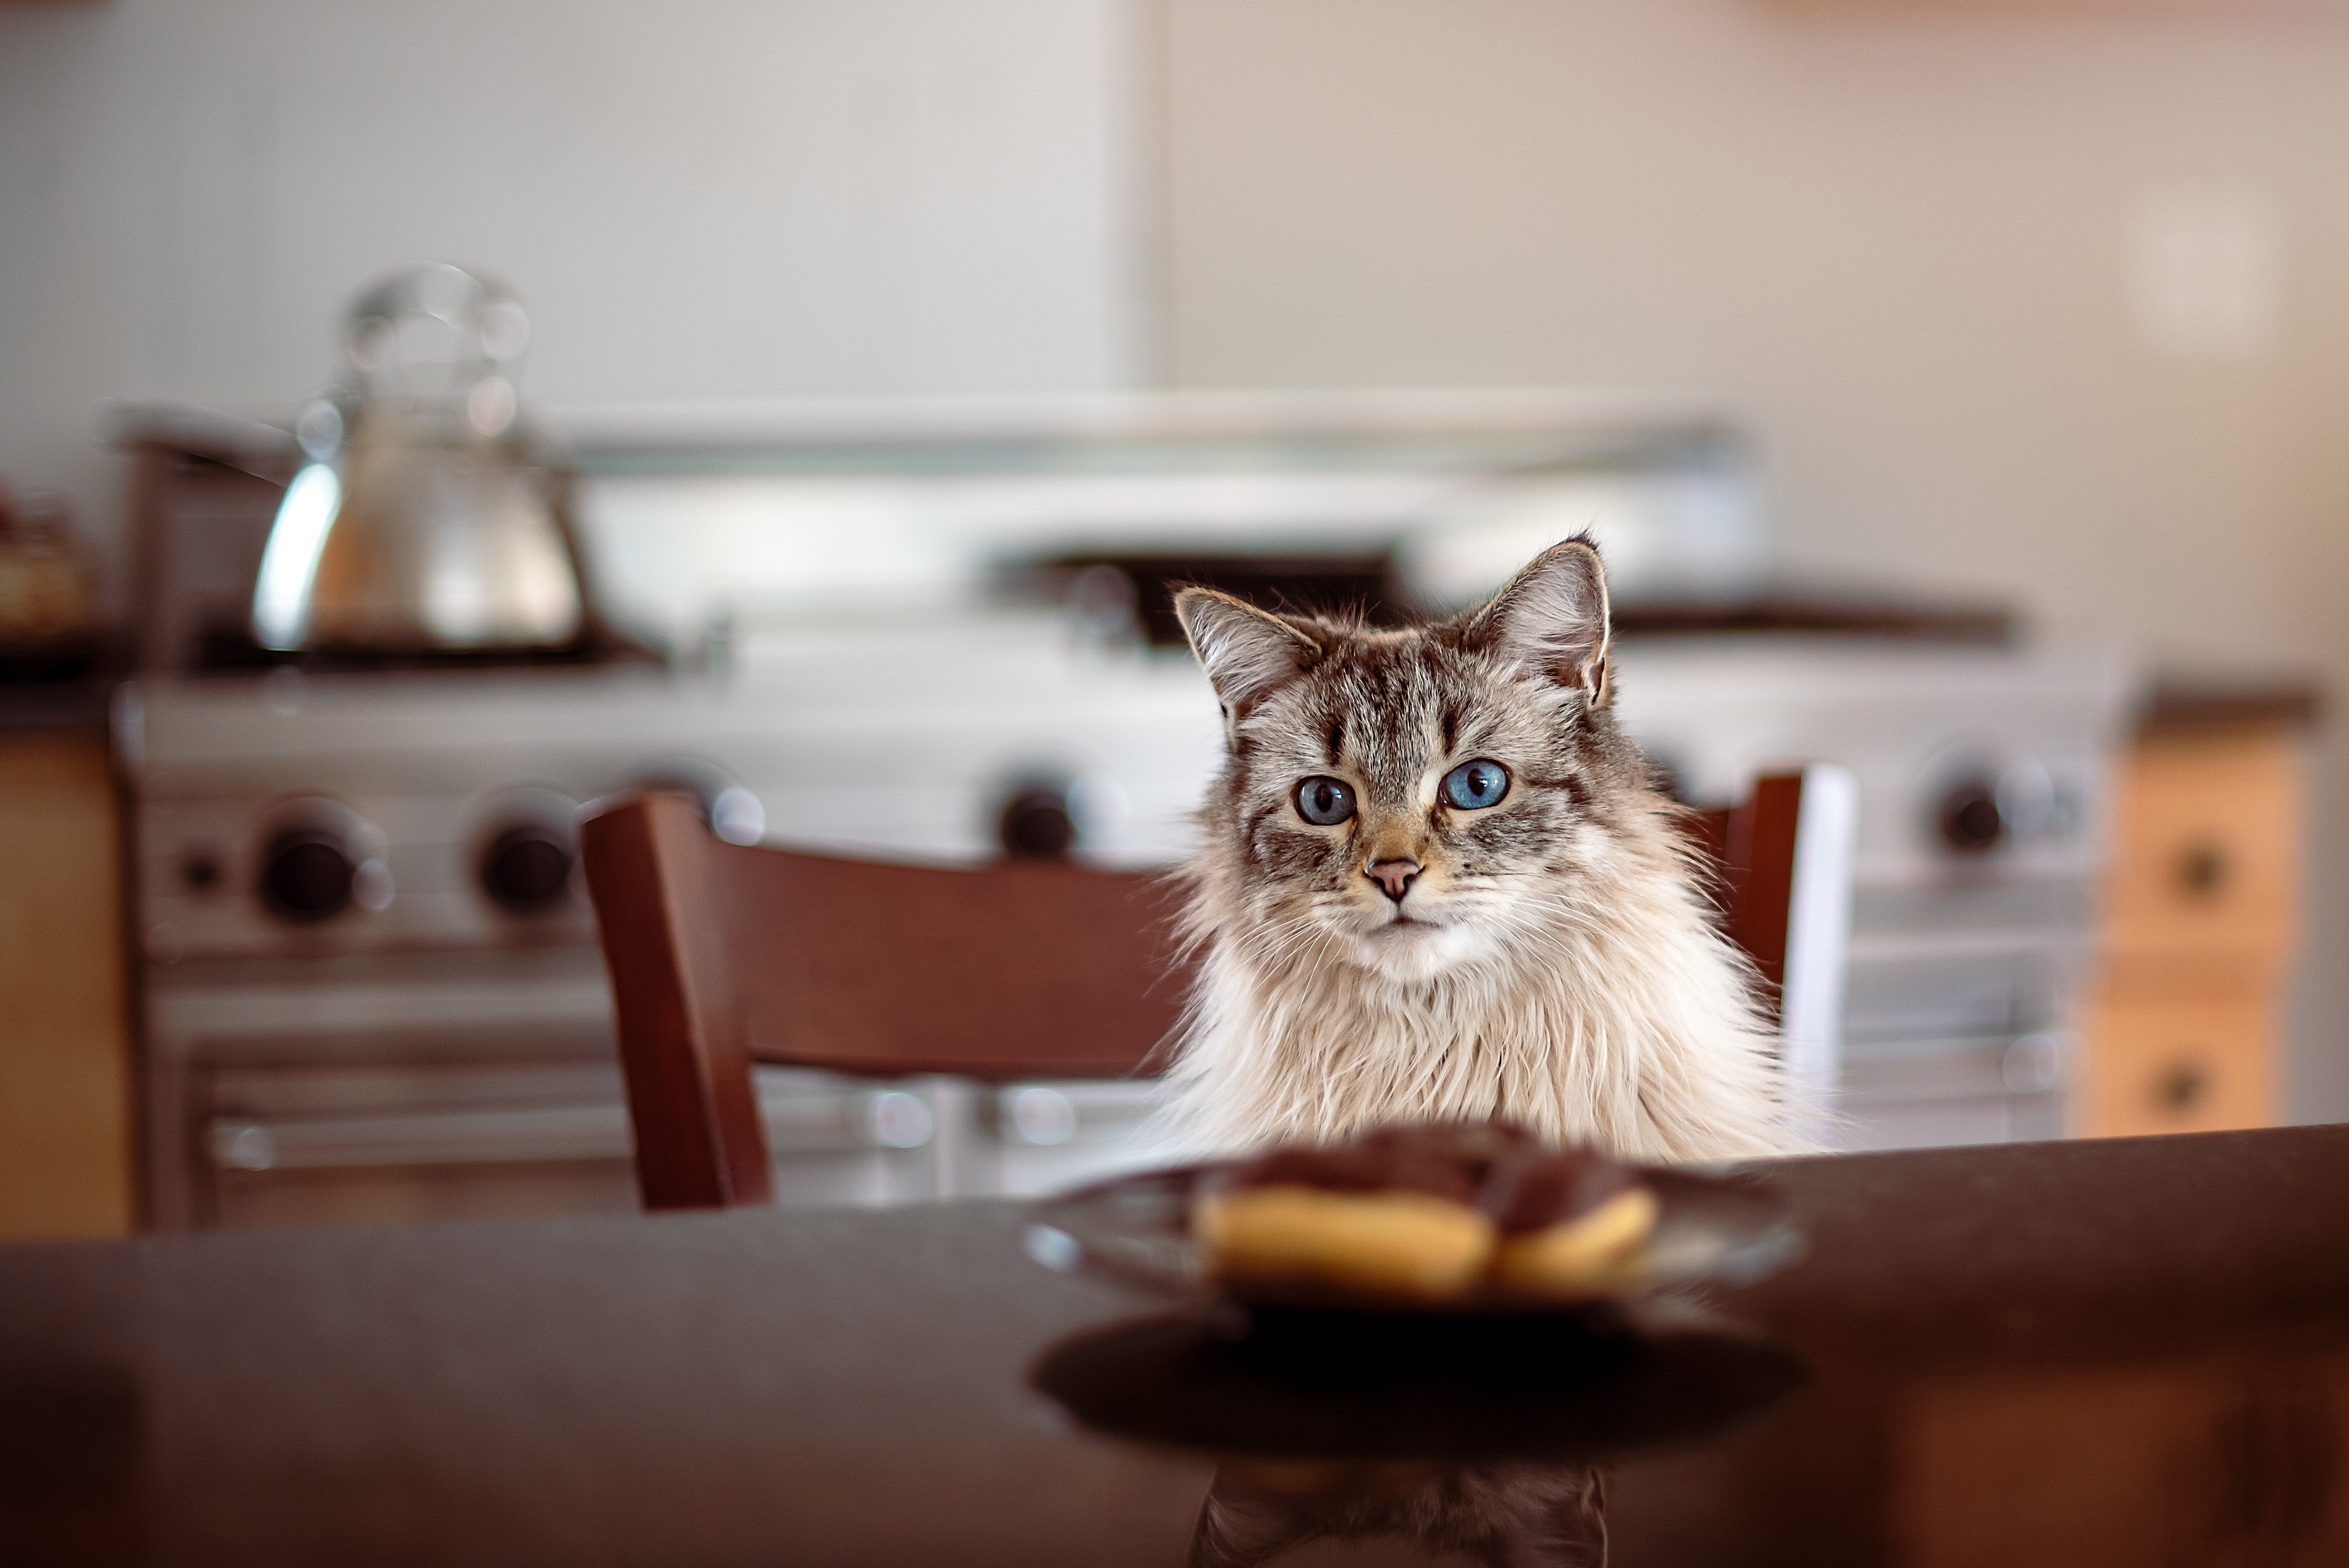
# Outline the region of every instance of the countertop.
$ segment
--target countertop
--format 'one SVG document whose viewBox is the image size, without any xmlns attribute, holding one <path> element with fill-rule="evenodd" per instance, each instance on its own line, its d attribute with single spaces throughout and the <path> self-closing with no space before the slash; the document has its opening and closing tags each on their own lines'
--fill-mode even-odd
<svg viewBox="0 0 2349 1568">
<path fill-rule="evenodd" d="M 2138 732 L 2141 737 L 2172 738 L 2252 728 L 2307 729 L 2319 722 L 2323 709 L 2322 689 L 2313 678 L 2230 679 L 2203 677 L 2161 676 L 2155 678 L 2138 712 Z"/>
<path fill-rule="evenodd" d="M 1713 1346 L 1769 1345 L 1803 1386 L 1715 1431 L 1647 1438 L 1586 1460 L 1433 1451 L 1409 1460 L 1247 1457 L 1245 1421 L 1217 1453 L 1089 1432 L 1026 1381 L 1040 1355 L 1073 1335 L 1206 1332 L 1196 1314 L 1042 1269 L 1021 1253 L 1022 1210 L 994 1202 L 868 1212 L 759 1211 L 646 1218 L 180 1236 L 0 1251 L 0 1541 L 85 1562 L 398 1563 L 1183 1563 L 1261 1561 L 1259 1547 L 1334 1532 L 1296 1562 L 1421 1562 L 1474 1518 L 1547 1534 L 1507 1562 L 1589 1563 L 1595 1529 L 1619 1564 L 1940 1563 L 1939 1530 L 2032 1529 L 2033 1480 L 1983 1484 L 2010 1449 L 1998 1412 L 2051 1410 L 2026 1435 L 2085 1411 L 2109 1474 L 2154 1422 L 2128 1389 L 2319 1386 L 2349 1349 L 2349 1127 L 1820 1158 L 1755 1168 L 1785 1193 L 1808 1240 L 1807 1258 L 1778 1277 L 1658 1316 L 1656 1333 L 1710 1332 Z M 2071 1561 L 2207 1561 L 2241 1538 L 2326 1549 L 2344 1529 L 2338 1411 L 2285 1425 L 2248 1470 L 2192 1415 L 2155 1502 L 2251 1486 L 2253 1501 L 2189 1519 L 2174 1558 L 2089 1553 Z M 2056 1463 L 2052 1479 L 2106 1542 L 2131 1540 L 2127 1489 L 2083 1483 Z M 1411 1435 L 1364 1418 L 1390 1457 Z"/>
</svg>

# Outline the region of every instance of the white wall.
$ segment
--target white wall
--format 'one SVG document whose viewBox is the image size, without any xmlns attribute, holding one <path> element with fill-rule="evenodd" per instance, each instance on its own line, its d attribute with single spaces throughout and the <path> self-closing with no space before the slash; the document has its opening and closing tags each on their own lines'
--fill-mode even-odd
<svg viewBox="0 0 2349 1568">
<path fill-rule="evenodd" d="M 114 479 L 98 443 L 101 401 L 139 396 L 289 409 L 330 372 L 336 317 L 358 286 L 392 263 L 429 255 L 492 270 L 521 290 L 536 328 L 524 398 L 563 402 L 805 393 L 1092 388 L 1130 383 L 1141 339 L 1123 0 L 116 0 L 75 7 L 0 7 L 0 472 L 16 484 L 68 488 L 101 536 L 111 528 Z"/>
<path fill-rule="evenodd" d="M 1764 449 L 1780 538 L 1807 559 L 1998 593 L 2055 631 L 2111 636 L 2189 671 L 2272 664 L 2319 669 L 2349 698 L 2349 21 L 1906 16 L 1793 20 L 1754 0 L 1163 0 L 1167 366 L 1185 385 L 1580 381 L 1719 388 L 1741 400 Z M 2303 970 L 2295 1104 L 2302 1116 L 2349 1119 L 2349 725 L 2335 721 L 2320 744 L 2312 938 Z M 2202 293 L 2148 312 L 2145 288 L 2182 266 Z"/>
<path fill-rule="evenodd" d="M 1805 556 L 2005 594 L 2051 628 L 2120 637 L 2170 663 L 2312 665 L 2349 686 L 2349 36 L 2339 21 L 1971 18 L 1789 20 L 1756 0 L 1146 0 L 1155 80 L 1130 103 L 1126 0 L 113 0 L 70 8 L 0 7 L 0 475 L 73 491 L 101 538 L 113 527 L 115 469 L 96 441 L 101 401 L 136 396 L 283 408 L 327 374 L 334 317 L 357 286 L 389 263 L 436 254 L 499 271 L 524 293 L 538 328 L 524 397 L 560 403 L 815 392 L 1102 387 L 1146 377 L 1145 339 L 1181 385 L 1562 382 L 1721 389 L 1743 400 L 1764 449 L 1781 536 Z M 2314 896 L 2296 1084 L 2303 1115 L 2349 1116 L 2349 723 L 2321 745 Z M 2166 330 L 2137 306 L 2132 234 L 2181 208 L 2237 215 L 2250 308 L 2216 335 Z"/>
</svg>

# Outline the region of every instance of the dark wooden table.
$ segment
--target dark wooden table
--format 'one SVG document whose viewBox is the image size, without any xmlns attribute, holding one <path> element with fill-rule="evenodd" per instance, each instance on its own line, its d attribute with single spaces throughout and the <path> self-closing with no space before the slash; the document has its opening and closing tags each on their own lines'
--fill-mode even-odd
<svg viewBox="0 0 2349 1568">
<path fill-rule="evenodd" d="M 758 1212 L 646 1219 L 196 1236 L 0 1250 L 0 1562 L 260 1564 L 1154 1563 L 1184 1562 L 1218 1459 L 1093 1435 L 1026 1386 L 1026 1369 L 1061 1336 L 1162 1305 L 1043 1271 L 1021 1254 L 1016 1206 L 976 1204 L 875 1213 Z M 1611 1462 L 1601 1492 L 1571 1468 L 1492 1465 L 1228 1463 L 1219 1486 L 1306 1522 L 1405 1516 L 1360 1501 L 1381 1489 L 1507 1511 L 1511 1496 L 1604 1520 L 1617 1564 L 2349 1563 L 2349 1128 L 1820 1159 L 1772 1167 L 1810 1237 L 1806 1262 L 1712 1305 L 1772 1334 L 1809 1364 L 1806 1386 L 1730 1432 Z M 1429 1560 L 1409 1532 L 1305 1546 L 1282 1563 Z M 1538 1554 L 1486 1561 L 1588 1561 L 1588 1530 Z"/>
</svg>

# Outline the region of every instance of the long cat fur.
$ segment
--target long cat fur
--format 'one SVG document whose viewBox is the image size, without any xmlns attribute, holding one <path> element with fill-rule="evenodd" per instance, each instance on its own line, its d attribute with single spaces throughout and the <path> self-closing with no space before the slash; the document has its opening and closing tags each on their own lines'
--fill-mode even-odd
<svg viewBox="0 0 2349 1568">
<path fill-rule="evenodd" d="M 1205 588 L 1183 590 L 1176 609 L 1226 711 L 1226 761 L 1204 809 L 1185 923 L 1198 975 L 1170 1081 L 1176 1133 L 1199 1149 L 1237 1150 L 1278 1140 L 1330 1141 L 1392 1119 L 1510 1118 L 1557 1140 L 1589 1142 L 1630 1160 L 1702 1162 L 1795 1150 L 1770 1033 L 1754 1009 L 1752 968 L 1713 923 L 1678 807 L 1652 788 L 1649 767 L 1613 719 L 1605 574 L 1594 544 L 1577 538 L 1546 551 L 1475 614 L 1409 630 L 1371 630 L 1325 617 L 1270 614 Z M 1509 768 L 1509 793 L 1473 812 L 1445 804 L 1436 791 L 1447 769 L 1482 757 Z M 1299 781 L 1322 774 L 1353 787 L 1358 814 L 1333 828 L 1307 823 L 1295 803 Z M 1401 902 L 1392 901 L 1367 868 L 1398 857 L 1422 865 Z"/>
</svg>

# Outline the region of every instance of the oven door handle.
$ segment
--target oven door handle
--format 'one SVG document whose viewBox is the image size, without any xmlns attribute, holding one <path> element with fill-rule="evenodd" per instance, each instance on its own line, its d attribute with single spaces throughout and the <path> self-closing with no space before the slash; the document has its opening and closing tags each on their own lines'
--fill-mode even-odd
<svg viewBox="0 0 2349 1568">
<path fill-rule="evenodd" d="M 205 1149 L 215 1169 L 245 1172 L 433 1165 L 621 1161 L 632 1158 L 632 1140 L 625 1105 L 605 1102 L 579 1105 L 421 1111 L 383 1116 L 295 1118 L 214 1117 L 206 1129 Z M 885 1087 L 836 1095 L 764 1094 L 761 1101 L 771 1149 L 777 1156 L 919 1149 L 935 1137 L 933 1111 L 922 1096 Z"/>
</svg>

